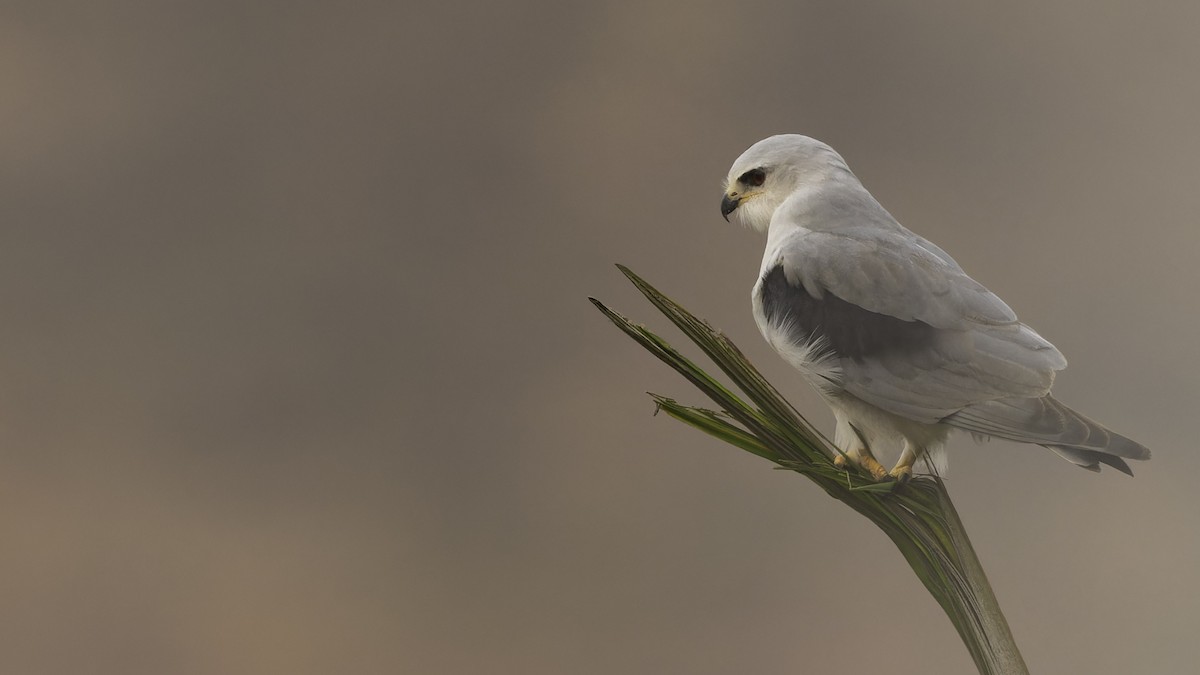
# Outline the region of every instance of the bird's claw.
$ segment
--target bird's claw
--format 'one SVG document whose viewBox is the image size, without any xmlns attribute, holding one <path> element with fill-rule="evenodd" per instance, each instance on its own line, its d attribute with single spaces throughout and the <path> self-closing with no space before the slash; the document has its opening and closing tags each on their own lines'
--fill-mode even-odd
<svg viewBox="0 0 1200 675">
<path fill-rule="evenodd" d="M 870 474 L 875 481 L 881 481 L 888 476 L 888 471 L 872 457 L 864 457 L 860 462 L 861 466 Z"/>
<path fill-rule="evenodd" d="M 889 474 L 886 468 L 882 466 L 879 462 L 869 455 L 864 456 L 859 454 L 857 457 L 851 455 L 838 453 L 833 459 L 833 463 L 835 467 L 841 470 L 846 470 L 849 464 L 853 464 L 869 474 L 874 481 L 878 482 L 884 480 Z"/>
</svg>

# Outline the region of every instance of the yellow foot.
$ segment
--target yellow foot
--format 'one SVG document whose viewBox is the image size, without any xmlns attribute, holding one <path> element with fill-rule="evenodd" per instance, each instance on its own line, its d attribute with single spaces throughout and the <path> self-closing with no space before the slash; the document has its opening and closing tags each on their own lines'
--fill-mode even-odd
<svg viewBox="0 0 1200 675">
<path fill-rule="evenodd" d="M 859 461 L 861 467 L 871 474 L 874 480 L 878 481 L 882 480 L 888 475 L 888 471 L 871 456 L 861 457 Z"/>
<path fill-rule="evenodd" d="M 879 481 L 883 480 L 888 474 L 887 470 L 881 465 L 871 456 L 859 457 L 851 459 L 848 455 L 842 454 L 838 454 L 833 459 L 834 466 L 839 469 L 845 470 L 848 464 L 855 464 L 870 474 L 874 480 Z"/>
<path fill-rule="evenodd" d="M 900 466 L 898 465 L 891 470 L 888 475 L 889 475 L 897 481 L 901 483 L 906 483 L 912 478 L 912 470 L 911 466 Z"/>
</svg>

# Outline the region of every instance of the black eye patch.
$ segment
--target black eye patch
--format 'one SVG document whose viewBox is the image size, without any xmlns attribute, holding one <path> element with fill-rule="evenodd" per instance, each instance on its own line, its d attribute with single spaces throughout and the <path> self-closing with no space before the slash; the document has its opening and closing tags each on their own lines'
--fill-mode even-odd
<svg viewBox="0 0 1200 675">
<path fill-rule="evenodd" d="M 738 180 L 742 184 L 755 187 L 762 186 L 765 181 L 766 173 L 762 168 L 756 168 L 748 171 L 741 175 Z"/>
</svg>

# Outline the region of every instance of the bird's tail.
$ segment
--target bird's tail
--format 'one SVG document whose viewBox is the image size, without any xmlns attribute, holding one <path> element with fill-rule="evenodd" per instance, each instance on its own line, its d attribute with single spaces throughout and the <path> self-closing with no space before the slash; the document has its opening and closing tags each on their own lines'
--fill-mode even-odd
<svg viewBox="0 0 1200 675">
<path fill-rule="evenodd" d="M 1044 445 L 1049 449 L 1073 464 L 1094 472 L 1101 472 L 1100 464 L 1108 465 L 1132 477 L 1133 472 L 1127 463 L 1119 456 L 1106 454 L 1099 451 L 1082 449 L 1065 446 Z"/>
<path fill-rule="evenodd" d="M 1145 460 L 1150 458 L 1150 451 L 1145 446 L 1112 431 L 1061 403 L 1049 395 L 1039 398 L 1007 398 L 971 405 L 945 418 L 944 423 L 973 432 L 1016 441 L 1043 445 L 1074 464 L 1098 472 L 1102 463 L 1132 476 L 1132 472 L 1124 459 Z"/>
</svg>

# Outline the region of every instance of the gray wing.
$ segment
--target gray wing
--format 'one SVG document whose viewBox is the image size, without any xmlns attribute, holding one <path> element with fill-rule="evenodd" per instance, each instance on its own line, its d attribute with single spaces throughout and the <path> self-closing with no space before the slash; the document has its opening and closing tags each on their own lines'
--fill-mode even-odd
<svg viewBox="0 0 1200 675">
<path fill-rule="evenodd" d="M 1039 398 L 998 399 L 971 405 L 947 417 L 943 422 L 974 432 L 1024 442 L 1032 442 L 1046 446 L 1070 462 L 1098 472 L 1100 464 L 1107 464 L 1132 476 L 1132 472 L 1122 458 L 1145 460 L 1151 458 L 1149 449 L 1130 439 L 1114 432 L 1067 406 L 1048 394 Z"/>
<path fill-rule="evenodd" d="M 799 342 L 820 342 L 840 362 L 840 387 L 860 399 L 908 419 L 929 423 L 939 422 L 972 404 L 1007 398 L 1040 398 L 1048 393 L 1056 372 L 1067 364 L 1055 347 L 1018 321 L 1009 306 L 969 277 L 945 253 L 906 230 L 864 229 L 798 233 L 784 245 L 774 265 L 767 267 L 762 282 L 763 312 L 768 321 L 787 328 Z"/>
<path fill-rule="evenodd" d="M 764 318 L 798 342 L 819 345 L 838 362 L 839 387 L 868 403 L 906 418 L 927 423 L 939 422 L 977 433 L 1046 446 L 1072 463 L 1097 472 L 1101 463 L 1132 474 L 1124 459 L 1149 459 L 1149 449 L 1098 424 L 1056 400 L 1049 393 L 1056 372 L 1067 365 L 1061 353 L 1015 317 L 1011 309 L 987 289 L 967 276 L 946 253 L 906 230 L 859 228 L 835 232 L 804 232 L 793 237 L 761 279 L 761 299 Z"/>
</svg>

